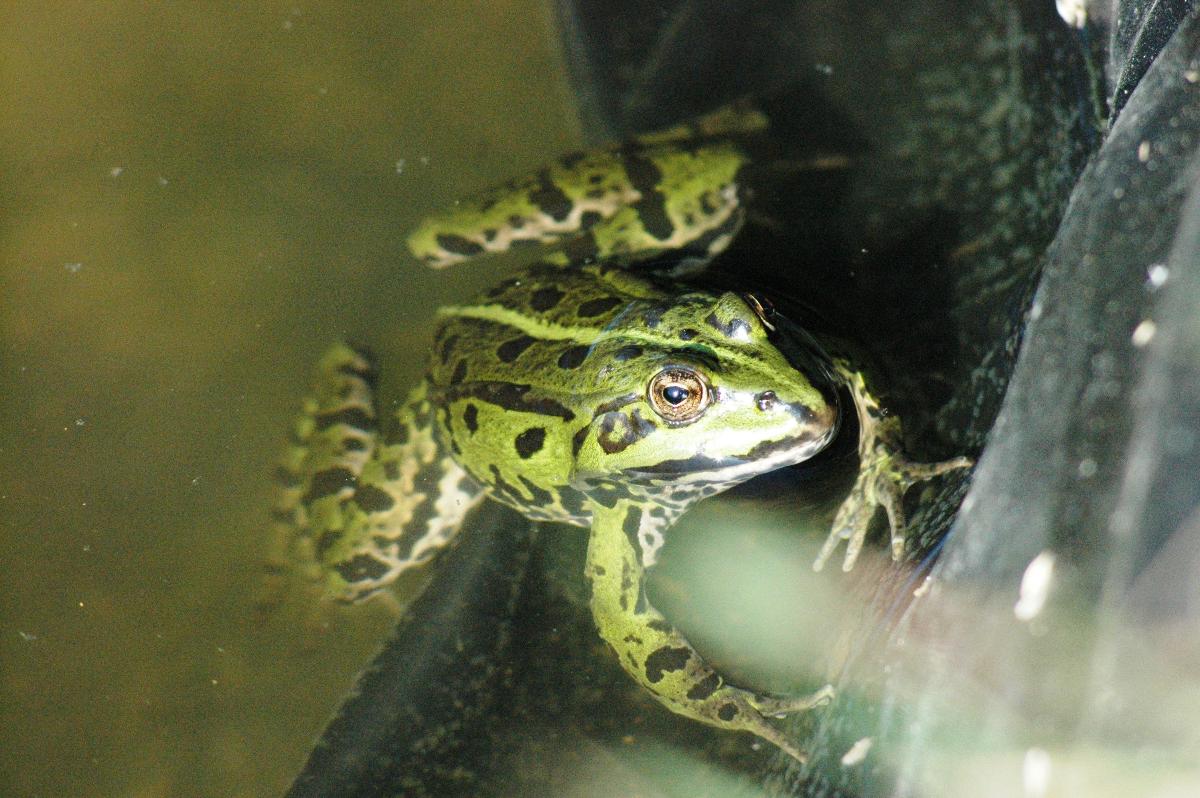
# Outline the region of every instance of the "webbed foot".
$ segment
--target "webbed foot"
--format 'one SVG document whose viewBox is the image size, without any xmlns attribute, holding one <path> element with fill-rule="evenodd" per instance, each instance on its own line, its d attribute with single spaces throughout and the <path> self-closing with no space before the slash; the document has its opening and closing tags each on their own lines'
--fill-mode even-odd
<svg viewBox="0 0 1200 798">
<path fill-rule="evenodd" d="M 886 512 L 890 529 L 891 547 L 893 560 L 899 561 L 904 554 L 906 538 L 906 522 L 903 509 L 903 497 L 910 487 L 950 471 L 974 466 L 972 458 L 960 457 L 934 463 L 919 463 L 908 461 L 881 442 L 876 440 L 873 454 L 862 463 L 854 485 L 836 513 L 832 529 L 813 565 L 814 571 L 820 571 L 843 540 L 848 542 L 842 569 L 850 572 L 857 560 L 878 507 L 882 506 Z"/>
</svg>

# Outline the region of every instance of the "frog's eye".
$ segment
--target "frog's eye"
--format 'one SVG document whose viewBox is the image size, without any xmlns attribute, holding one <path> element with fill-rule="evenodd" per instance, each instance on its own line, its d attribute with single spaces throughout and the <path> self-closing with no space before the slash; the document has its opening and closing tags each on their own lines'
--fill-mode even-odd
<svg viewBox="0 0 1200 798">
<path fill-rule="evenodd" d="M 693 421 L 702 414 L 711 401 L 711 393 L 707 383 L 697 371 L 685 367 L 673 366 L 658 372 L 651 380 L 648 387 L 648 399 L 655 412 L 669 422 L 682 423 Z"/>
</svg>

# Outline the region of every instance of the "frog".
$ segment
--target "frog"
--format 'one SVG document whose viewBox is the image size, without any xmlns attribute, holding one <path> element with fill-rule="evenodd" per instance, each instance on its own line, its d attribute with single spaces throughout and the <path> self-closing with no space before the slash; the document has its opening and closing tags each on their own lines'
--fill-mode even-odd
<svg viewBox="0 0 1200 798">
<path fill-rule="evenodd" d="M 852 411 L 857 416 L 860 469 L 813 567 L 821 569 L 845 541 L 844 570 L 854 567 L 879 507 L 887 515 L 893 559 L 905 555 L 904 493 L 913 485 L 972 464 L 966 456 L 925 464 L 904 457 L 899 418 L 888 412 L 853 361 L 819 343 L 785 356 L 775 337 L 780 319 L 761 293 L 700 288 L 686 280 L 726 249 L 745 221 L 748 192 L 742 181 L 752 159 L 741 140 L 768 129 L 769 121 L 751 106 L 738 106 L 611 147 L 565 156 L 531 175 L 502 184 L 423 220 L 406 240 L 415 259 L 442 269 L 524 245 L 538 247 L 537 258 L 472 301 L 438 309 L 428 371 L 394 412 L 382 418 L 376 362 L 365 348 L 339 342 L 323 356 L 278 473 L 277 538 L 288 560 L 337 600 L 354 604 L 382 594 L 401 574 L 422 567 L 450 545 L 480 501 L 496 500 L 534 521 L 585 527 L 589 535 L 584 572 L 591 589 L 590 610 L 598 631 L 628 675 L 673 713 L 722 729 L 751 733 L 803 764 L 808 756 L 770 720 L 828 704 L 835 695 L 830 684 L 808 695 L 778 695 L 732 683 L 708 662 L 648 598 L 647 584 L 670 531 L 692 505 L 761 474 L 808 461 L 831 445 Z"/>
</svg>

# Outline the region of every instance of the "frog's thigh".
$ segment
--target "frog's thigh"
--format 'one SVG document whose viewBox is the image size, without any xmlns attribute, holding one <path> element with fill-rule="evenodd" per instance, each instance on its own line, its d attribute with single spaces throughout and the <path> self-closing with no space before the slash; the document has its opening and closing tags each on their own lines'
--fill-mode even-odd
<svg viewBox="0 0 1200 798">
<path fill-rule="evenodd" d="M 340 508 L 344 524 L 329 534 L 323 556 L 334 592 L 343 600 L 361 601 L 387 586 L 403 572 L 426 562 L 452 541 L 471 509 L 486 496 L 483 487 L 458 464 L 435 430 L 434 408 L 423 384 L 414 389 L 397 414 L 395 422 L 364 468 L 353 496 Z"/>
<path fill-rule="evenodd" d="M 624 669 L 673 712 L 717 727 L 750 732 L 774 744 L 802 762 L 806 757 L 766 720 L 763 713 L 780 714 L 799 711 L 828 700 L 832 693 L 827 688 L 808 698 L 782 699 L 758 694 L 726 684 L 722 676 L 708 666 L 687 639 L 647 602 L 645 590 L 646 562 L 653 564 L 667 521 L 638 506 L 619 502 L 615 508 L 596 508 L 588 550 L 587 573 L 593 587 L 591 607 L 599 632 L 615 651 Z"/>
<path fill-rule="evenodd" d="M 319 362 L 312 392 L 305 400 L 276 473 L 277 488 L 272 511 L 272 544 L 265 567 L 267 578 L 258 603 L 265 608 L 281 601 L 287 574 L 294 571 L 313 583 L 320 583 L 323 577 L 314 542 L 324 530 L 329 505 L 336 505 L 353 495 L 357 481 L 376 446 L 376 410 L 373 392 L 376 372 L 369 354 L 341 343 L 332 346 Z"/>
</svg>

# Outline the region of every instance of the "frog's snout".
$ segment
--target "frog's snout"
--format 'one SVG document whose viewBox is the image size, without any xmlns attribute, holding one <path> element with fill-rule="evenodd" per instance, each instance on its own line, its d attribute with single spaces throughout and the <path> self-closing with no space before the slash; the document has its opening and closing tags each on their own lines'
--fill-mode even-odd
<svg viewBox="0 0 1200 798">
<path fill-rule="evenodd" d="M 823 404 L 815 408 L 807 403 L 782 401 L 774 391 L 767 390 L 755 395 L 755 405 L 761 413 L 785 413 L 790 416 L 796 430 L 791 436 L 794 445 L 809 456 L 825 448 L 835 438 L 840 426 L 840 413 L 837 404 Z"/>
</svg>

